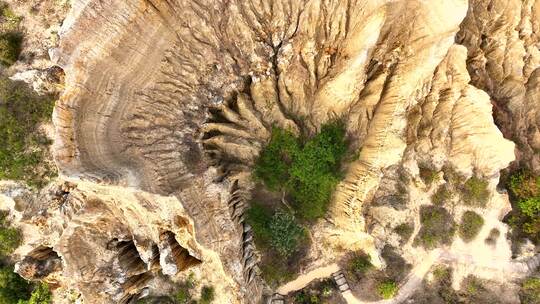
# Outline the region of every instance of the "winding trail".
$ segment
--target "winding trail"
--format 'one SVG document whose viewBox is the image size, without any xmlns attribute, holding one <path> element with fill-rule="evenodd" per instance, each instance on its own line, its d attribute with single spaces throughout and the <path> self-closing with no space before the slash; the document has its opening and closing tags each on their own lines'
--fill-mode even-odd
<svg viewBox="0 0 540 304">
<path fill-rule="evenodd" d="M 496 259 L 489 265 L 476 263 L 469 253 L 449 252 L 441 249 L 437 249 L 430 252 L 423 260 L 420 264 L 413 268 L 411 272 L 406 279 L 405 283 L 401 285 L 398 293 L 394 298 L 372 302 L 368 302 L 361 300 L 354 296 L 350 290 L 343 292 L 342 295 L 348 304 L 397 304 L 401 303 L 414 293 L 422 283 L 425 276 L 434 264 L 441 262 L 465 263 L 474 267 L 492 271 L 501 271 L 513 277 L 521 277 L 525 276 L 540 266 L 540 253 L 532 257 L 525 261 L 509 261 L 506 259 Z M 281 295 L 285 295 L 291 292 L 303 289 L 313 281 L 318 279 L 330 277 L 334 273 L 340 271 L 339 265 L 333 264 L 315 269 L 282 286 L 277 289 L 277 294 Z"/>
</svg>

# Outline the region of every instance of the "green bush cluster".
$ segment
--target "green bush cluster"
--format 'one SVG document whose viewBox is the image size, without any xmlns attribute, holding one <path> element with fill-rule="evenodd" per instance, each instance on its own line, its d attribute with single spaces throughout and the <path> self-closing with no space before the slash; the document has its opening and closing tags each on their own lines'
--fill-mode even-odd
<svg viewBox="0 0 540 304">
<path fill-rule="evenodd" d="M 479 178 L 475 176 L 473 176 L 467 180 L 464 185 L 462 191 L 462 197 L 465 204 L 470 206 L 485 207 L 486 204 L 489 198 L 488 182 Z"/>
<path fill-rule="evenodd" d="M 440 187 L 439 187 L 435 193 L 431 196 L 432 203 L 438 206 L 442 206 L 452 198 L 452 193 L 448 185 L 444 185 Z"/>
<path fill-rule="evenodd" d="M 37 128 L 38 124 L 51 118 L 54 102 L 50 97 L 38 96 L 22 82 L 12 81 L 4 76 L 0 76 L 0 179 L 25 180 L 29 185 L 40 187 L 45 183 L 46 179 L 56 175 L 55 168 L 43 162 L 47 147 L 51 143 L 42 135 L 38 135 Z"/>
<path fill-rule="evenodd" d="M 275 191 L 286 191 L 294 200 L 294 207 L 300 216 L 306 219 L 315 219 L 323 216 L 326 211 L 328 202 L 331 198 L 332 193 L 340 179 L 339 170 L 341 162 L 347 148 L 344 126 L 339 122 L 333 122 L 322 126 L 320 132 L 306 141 L 302 141 L 290 132 L 276 127 L 273 128 L 271 140 L 267 146 L 261 153 L 256 163 L 254 171 L 255 176 L 264 182 L 269 189 Z"/>
<path fill-rule="evenodd" d="M 296 220 L 292 214 L 282 210 L 279 210 L 274 213 L 270 210 L 255 202 L 253 202 L 251 207 L 247 211 L 246 221 L 251 225 L 254 235 L 254 239 L 258 248 L 263 250 L 267 253 L 260 265 L 262 275 L 266 282 L 272 285 L 277 285 L 284 281 L 292 278 L 293 274 L 288 264 L 289 260 L 294 253 L 298 251 L 307 239 L 307 235 L 305 230 Z"/>
<path fill-rule="evenodd" d="M 52 295 L 49 288 L 47 284 L 43 283 L 36 285 L 32 292 L 29 300 L 18 300 L 20 301 L 16 304 L 51 304 L 52 302 Z"/>
<path fill-rule="evenodd" d="M 377 290 L 380 296 L 385 299 L 389 299 L 395 297 L 399 289 L 395 281 L 389 280 L 385 280 L 387 281 L 380 282 L 377 287 Z"/>
<path fill-rule="evenodd" d="M 18 229 L 12 228 L 7 221 L 7 212 L 0 211 L 0 259 L 11 254 L 19 245 L 21 240 L 21 235 Z"/>
<path fill-rule="evenodd" d="M 420 177 L 423 181 L 428 187 L 436 180 L 438 176 L 438 172 L 428 167 L 424 166 L 419 166 L 419 173 Z"/>
<path fill-rule="evenodd" d="M 30 298 L 31 294 L 31 285 L 17 274 L 14 271 L 13 267 L 7 266 L 0 266 L 0 304 L 17 304 L 21 300 L 26 300 Z"/>
<path fill-rule="evenodd" d="M 297 251 L 306 236 L 305 230 L 301 225 L 297 223 L 294 215 L 287 211 L 279 210 L 273 214 L 258 203 L 253 203 L 251 208 L 247 212 L 247 221 L 252 227 L 257 245 L 263 248 L 269 248 L 276 251 L 281 257 L 286 258 L 290 257 L 293 253 Z"/>
<path fill-rule="evenodd" d="M 450 244 L 455 233 L 455 223 L 451 215 L 444 208 L 436 206 L 422 206 L 420 210 L 420 221 L 422 225 L 418 234 L 415 240 L 415 245 L 420 245 L 428 249 L 432 249 L 442 245 L 446 245 Z"/>
<path fill-rule="evenodd" d="M 362 252 L 359 252 L 354 254 L 349 263 L 349 269 L 358 279 L 371 269 L 373 269 L 373 265 L 372 265 L 370 257 L 366 254 Z"/>
<path fill-rule="evenodd" d="M 173 297 L 176 303 L 179 304 L 189 304 L 193 303 L 192 296 L 193 289 L 195 288 L 196 284 L 193 273 L 190 273 L 187 279 L 183 282 L 180 285 Z"/>
<path fill-rule="evenodd" d="M 509 188 L 511 192 L 511 197 L 513 202 L 516 207 L 511 218 L 511 223 L 513 227 L 518 229 L 525 235 L 530 238 L 535 242 L 540 242 L 540 177 L 534 175 L 528 172 L 519 172 L 512 175 L 509 180 Z"/>
<path fill-rule="evenodd" d="M 215 291 L 213 286 L 203 286 L 201 291 L 201 295 L 199 303 L 202 304 L 208 304 L 212 303 L 215 297 Z"/>
<path fill-rule="evenodd" d="M 520 294 L 521 303 L 526 304 L 540 304 L 540 278 L 538 278 L 533 277 L 525 280 L 522 284 Z"/>
<path fill-rule="evenodd" d="M 468 242 L 472 240 L 477 236 L 481 229 L 484 223 L 484 219 L 478 214 L 472 211 L 467 211 L 463 214 L 459 228 L 459 234 L 464 241 Z"/>
<path fill-rule="evenodd" d="M 402 223 L 394 228 L 394 230 L 401 238 L 401 243 L 405 243 L 408 242 L 414 231 L 414 225 L 412 224 L 406 223 Z"/>
<path fill-rule="evenodd" d="M 21 19 L 18 17 L 11 11 L 6 3 L 0 1 L 0 64 L 6 66 L 10 66 L 17 61 L 22 49 L 23 37 L 18 27 Z"/>
</svg>

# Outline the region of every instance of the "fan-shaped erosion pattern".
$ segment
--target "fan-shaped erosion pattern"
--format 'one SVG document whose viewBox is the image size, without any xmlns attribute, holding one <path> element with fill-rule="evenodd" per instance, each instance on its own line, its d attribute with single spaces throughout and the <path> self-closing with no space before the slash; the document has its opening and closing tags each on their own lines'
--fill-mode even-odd
<svg viewBox="0 0 540 304">
<path fill-rule="evenodd" d="M 110 213 L 123 237 L 110 235 L 99 242 L 123 279 L 110 283 L 119 289 L 107 295 L 117 301 L 128 301 L 153 279 L 153 268 L 169 275 L 208 263 L 223 270 L 223 288 L 236 290 L 225 300 L 234 303 L 256 303 L 268 290 L 260 277 L 250 229 L 243 218 L 251 187 L 250 168 L 269 137 L 274 124 L 297 133 L 312 134 L 325 122 L 337 117 L 344 119 L 352 147 L 359 156 L 345 167 L 345 177 L 337 189 L 326 218 L 317 222 L 308 258 L 312 269 L 333 263 L 340 254 L 359 248 L 369 253 L 376 265 L 382 242 L 366 232 L 363 208 L 377 191 L 385 169 L 407 161 L 428 160 L 438 168 L 450 163 L 467 176 L 477 171 L 496 182 L 499 171 L 514 159 L 513 146 L 492 123 L 490 97 L 482 90 L 497 68 L 487 69 L 486 77 L 469 76 L 471 50 L 477 46 L 461 22 L 472 22 L 473 14 L 466 0 L 425 1 L 417 0 L 377 1 L 304 0 L 246 1 L 72 0 L 72 7 L 61 29 L 59 47 L 52 52 L 54 61 L 65 70 L 65 89 L 55 108 L 53 120 L 56 128 L 55 159 L 64 177 L 81 180 L 87 191 L 99 191 L 96 200 L 81 199 L 86 207 Z M 178 233 L 155 224 L 145 246 L 122 221 L 124 207 L 112 207 L 115 198 L 99 199 L 108 189 L 91 190 L 90 183 L 125 190 L 144 206 L 143 195 L 183 206 L 182 212 L 193 244 L 187 247 L 178 242 Z M 84 266 L 71 264 L 62 237 L 47 255 L 48 245 L 31 249 L 39 252 L 27 254 L 28 263 L 36 263 L 38 277 L 53 271 L 73 271 Z M 528 88 L 521 96 L 535 97 L 535 70 L 527 66 Z M 148 206 L 156 217 L 167 212 L 167 207 Z M 81 279 L 90 296 L 91 281 L 81 269 Z M 538 132 L 531 131 L 527 138 L 533 150 Z M 64 269 L 56 267 L 57 256 L 64 260 Z M 92 230 L 92 224 L 76 228 Z M 197 249 L 209 254 L 191 254 Z"/>
</svg>

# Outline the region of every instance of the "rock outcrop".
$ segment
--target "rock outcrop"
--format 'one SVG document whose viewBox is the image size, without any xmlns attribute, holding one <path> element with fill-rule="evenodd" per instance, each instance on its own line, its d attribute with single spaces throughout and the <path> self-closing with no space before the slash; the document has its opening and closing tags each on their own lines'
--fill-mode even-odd
<svg viewBox="0 0 540 304">
<path fill-rule="evenodd" d="M 2 184 L 2 191 L 5 195 L 0 198 L 0 209 L 10 208 L 25 242 L 14 254 L 17 258 L 16 271 L 27 279 L 45 281 L 55 288 L 60 288 L 57 294 L 68 294 L 73 290 L 80 294 L 85 303 L 129 303 L 148 293 L 149 287 L 153 285 L 153 292 L 168 294 L 174 290 L 173 283 L 186 278 L 192 272 L 201 283 L 211 282 L 216 289 L 217 299 L 222 303 L 240 303 L 239 286 L 224 272 L 222 264 L 216 253 L 201 246 L 197 241 L 193 222 L 178 200 L 172 197 L 162 197 L 137 190 L 77 182 L 64 182 L 48 186 L 37 196 L 15 184 Z"/>
</svg>

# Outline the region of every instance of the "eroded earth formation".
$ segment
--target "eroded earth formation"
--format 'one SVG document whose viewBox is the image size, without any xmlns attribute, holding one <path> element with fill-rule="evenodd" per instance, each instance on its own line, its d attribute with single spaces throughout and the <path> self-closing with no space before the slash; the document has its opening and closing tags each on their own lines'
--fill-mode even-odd
<svg viewBox="0 0 540 304">
<path fill-rule="evenodd" d="M 505 281 L 509 273 L 518 276 L 528 270 L 517 267 L 502 219 L 511 209 L 507 194 L 497 188 L 501 171 L 510 165 L 525 165 L 540 174 L 540 0 L 455 0 L 433 1 L 411 0 L 222 0 L 72 0 L 57 22 L 60 26 L 55 44 L 46 46 L 50 55 L 49 67 L 60 67 L 65 73 L 53 114 L 54 134 L 53 154 L 61 177 L 38 193 L 13 182 L 2 183 L 0 204 L 23 231 L 24 243 L 15 253 L 17 272 L 26 278 L 45 281 L 55 288 L 55 303 L 68 303 L 70 293 L 85 303 L 128 303 L 149 294 L 165 294 L 190 273 L 216 287 L 216 303 L 259 303 L 275 294 L 262 280 L 251 230 L 243 218 L 253 184 L 251 170 L 274 125 L 305 134 L 314 134 L 322 124 L 335 118 L 344 118 L 348 138 L 358 157 L 346 164 L 345 177 L 337 188 L 326 216 L 315 224 L 302 275 L 337 262 L 347 252 L 361 250 L 369 254 L 375 267 L 386 267 L 379 254 L 386 244 L 393 245 L 421 278 L 426 261 L 440 259 L 454 265 L 454 285 L 471 273 L 483 278 Z M 477 210 L 486 221 L 476 240 L 467 244 L 458 239 L 434 254 L 408 242 L 402 245 L 392 229 L 405 222 L 417 223 L 413 236 L 419 231 L 419 210 L 443 181 L 442 172 L 429 187 L 418 177 L 421 166 L 440 172 L 450 168 L 464 177 L 479 176 L 489 182 L 489 202 Z M 484 240 L 494 227 L 503 234 L 494 245 L 486 245 Z M 407 201 L 397 208 L 385 203 L 398 191 Z M 32 63 L 16 66 L 18 77 L 24 79 Z M 451 215 L 458 219 L 467 209 L 457 205 Z M 43 86 L 43 79 L 25 78 L 37 87 Z M 401 292 L 414 292 L 414 281 Z"/>
</svg>

